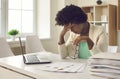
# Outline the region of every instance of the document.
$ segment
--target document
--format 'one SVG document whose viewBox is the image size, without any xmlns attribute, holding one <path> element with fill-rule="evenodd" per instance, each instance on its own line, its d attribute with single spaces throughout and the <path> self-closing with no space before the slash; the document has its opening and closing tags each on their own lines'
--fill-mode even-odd
<svg viewBox="0 0 120 79">
<path fill-rule="evenodd" d="M 108 59 L 99 58 L 97 59 L 89 59 L 88 61 L 90 65 L 107 65 L 120 66 L 120 60 Z"/>
<path fill-rule="evenodd" d="M 119 64 L 120 60 L 120 53 L 100 53 L 92 56 L 91 57 L 88 61 L 89 65 L 88 67 L 91 69 L 89 69 L 91 74 L 94 75 L 103 77 L 110 78 L 120 79 L 120 62 Z"/>
<path fill-rule="evenodd" d="M 108 50 L 106 51 L 113 53 L 117 53 L 118 46 L 108 46 Z"/>
<path fill-rule="evenodd" d="M 112 74 L 108 73 L 104 73 L 96 72 L 91 72 L 91 75 L 102 77 L 106 78 L 109 79 L 107 78 L 114 79 L 120 79 L 120 75 L 118 74 L 110 73 Z"/>
<path fill-rule="evenodd" d="M 107 65 L 92 65 L 89 67 L 96 68 L 108 68 L 115 69 L 119 69 L 120 71 L 120 66 Z"/>
<path fill-rule="evenodd" d="M 41 70 L 49 71 L 60 72 L 72 73 L 76 73 L 79 72 L 79 73 L 84 71 L 86 66 L 86 64 L 85 63 L 81 63 L 69 62 L 55 62 L 57 63 L 52 63 L 41 68 Z"/>
<path fill-rule="evenodd" d="M 107 73 L 120 74 L 120 70 L 116 69 L 106 68 L 90 68 L 89 70 L 93 72 L 106 73 Z"/>
<path fill-rule="evenodd" d="M 99 53 L 92 56 L 89 58 L 96 59 L 109 59 L 116 60 L 120 60 L 120 53 L 109 53 L 105 52 L 103 53 Z"/>
</svg>

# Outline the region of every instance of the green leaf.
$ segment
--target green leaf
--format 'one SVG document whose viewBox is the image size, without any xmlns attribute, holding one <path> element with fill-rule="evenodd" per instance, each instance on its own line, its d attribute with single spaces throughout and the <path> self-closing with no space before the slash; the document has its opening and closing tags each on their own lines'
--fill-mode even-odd
<svg viewBox="0 0 120 79">
<path fill-rule="evenodd" d="M 19 31 L 15 29 L 13 29 L 9 31 L 8 34 L 11 35 L 15 35 L 19 34 Z"/>
</svg>

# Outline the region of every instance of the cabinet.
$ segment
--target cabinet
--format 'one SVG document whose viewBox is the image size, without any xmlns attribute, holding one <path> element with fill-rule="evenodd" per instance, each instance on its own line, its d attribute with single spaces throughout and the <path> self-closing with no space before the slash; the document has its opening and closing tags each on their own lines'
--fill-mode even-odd
<svg viewBox="0 0 120 79">
<path fill-rule="evenodd" d="M 117 24 L 117 30 L 119 30 L 120 32 L 120 0 L 118 0 L 118 11 L 117 15 L 118 13 L 117 17 L 118 21 L 117 22 L 118 26 Z"/>
<path fill-rule="evenodd" d="M 116 18 L 117 13 L 116 6 L 114 5 L 109 5 L 111 4 L 107 5 L 101 5 L 87 6 L 81 6 L 81 7 L 88 16 L 88 21 L 92 24 L 96 25 L 100 25 L 104 26 L 106 31 L 108 35 L 108 39 L 109 45 L 116 45 L 117 43 L 117 16 Z"/>
</svg>

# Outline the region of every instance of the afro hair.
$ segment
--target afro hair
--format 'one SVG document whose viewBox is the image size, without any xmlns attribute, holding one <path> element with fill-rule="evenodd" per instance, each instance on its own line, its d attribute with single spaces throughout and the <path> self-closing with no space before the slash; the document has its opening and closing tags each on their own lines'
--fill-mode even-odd
<svg viewBox="0 0 120 79">
<path fill-rule="evenodd" d="M 73 23 L 78 24 L 83 23 L 87 21 L 87 16 L 85 12 L 79 7 L 74 5 L 70 5 L 65 7 L 61 10 L 57 12 L 59 13 L 56 14 L 56 19 L 55 17 L 56 23 L 56 25 L 62 25 L 62 26 L 70 23 L 73 24 Z"/>
</svg>

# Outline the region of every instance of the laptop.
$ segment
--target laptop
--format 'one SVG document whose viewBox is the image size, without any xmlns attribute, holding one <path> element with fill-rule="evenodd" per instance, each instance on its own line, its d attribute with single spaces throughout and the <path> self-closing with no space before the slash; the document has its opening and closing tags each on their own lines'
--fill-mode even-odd
<svg viewBox="0 0 120 79">
<path fill-rule="evenodd" d="M 51 60 L 47 59 L 49 58 L 44 57 L 40 57 L 39 54 L 24 54 L 21 40 L 21 37 L 19 37 L 19 41 L 21 50 L 21 54 L 23 58 L 24 63 L 27 64 L 44 64 L 51 63 Z"/>
</svg>

